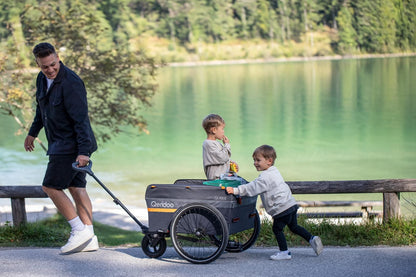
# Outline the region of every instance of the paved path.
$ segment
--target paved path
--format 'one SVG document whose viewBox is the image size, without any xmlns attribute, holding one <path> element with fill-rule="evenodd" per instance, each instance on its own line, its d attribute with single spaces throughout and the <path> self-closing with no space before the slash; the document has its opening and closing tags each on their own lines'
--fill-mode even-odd
<svg viewBox="0 0 416 277">
<path fill-rule="evenodd" d="M 173 248 L 168 248 L 164 255 L 158 259 L 150 259 L 142 252 L 141 248 L 102 248 L 95 252 L 60 255 L 58 248 L 0 248 L 0 276 L 143 276 L 178 276 L 182 277 L 193 276 L 263 276 L 308 276 L 327 277 L 341 276 L 345 277 L 372 276 L 382 277 L 407 276 L 416 276 L 416 246 L 413 247 L 368 247 L 364 248 L 332 247 L 327 247 L 319 257 L 315 256 L 311 248 L 292 248 L 292 260 L 286 261 L 274 261 L 267 259 L 275 250 L 268 248 L 251 248 L 241 253 L 224 253 L 215 261 L 209 264 L 192 264 L 179 257 Z"/>
<path fill-rule="evenodd" d="M 66 255 L 59 255 L 59 248 L 0 248 L 0 276 L 161 276 L 165 277 L 174 276 L 260 276 L 264 277 L 271 276 L 308 276 L 326 277 L 341 276 L 345 277 L 374 276 L 382 277 L 409 276 L 416 276 L 416 246 L 409 247 L 361 247 L 357 248 L 341 247 L 325 247 L 323 252 L 319 257 L 315 256 L 312 249 L 300 247 L 292 248 L 292 261 L 271 261 L 268 257 L 274 253 L 275 248 L 251 248 L 241 253 L 224 253 L 213 263 L 201 265 L 191 264 L 180 257 L 173 248 L 168 248 L 165 254 L 159 259 L 149 259 L 140 248 L 103 248 L 95 252 Z M 99 210 L 94 212 L 94 219 L 99 222 L 130 230 L 140 231 L 139 226 L 118 207 L 113 210 Z M 47 213 L 28 212 L 28 220 L 33 221 L 55 213 L 47 209 Z M 140 220 L 147 224 L 147 214 L 145 209 L 131 209 L 132 213 Z"/>
</svg>

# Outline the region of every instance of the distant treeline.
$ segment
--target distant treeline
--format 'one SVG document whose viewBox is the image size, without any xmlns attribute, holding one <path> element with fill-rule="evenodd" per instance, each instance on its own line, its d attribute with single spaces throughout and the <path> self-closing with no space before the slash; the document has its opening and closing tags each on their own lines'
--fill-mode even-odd
<svg viewBox="0 0 416 277">
<path fill-rule="evenodd" d="M 262 39 L 283 43 L 290 41 L 298 42 L 305 38 L 305 34 L 316 32 L 324 32 L 328 34 L 333 52 L 338 54 L 361 53 L 390 53 L 400 51 L 414 51 L 416 47 L 416 0 L 105 0 L 96 2 L 100 10 L 104 13 L 112 28 L 120 36 L 132 37 L 147 33 L 168 39 L 181 45 L 192 44 L 199 42 L 214 43 L 237 39 L 244 40 Z"/>
<path fill-rule="evenodd" d="M 189 50 L 197 43 L 215 44 L 230 41 L 260 40 L 283 44 L 290 42 L 298 43 L 307 40 L 313 47 L 314 35 L 325 34 L 332 51 L 336 54 L 413 52 L 416 48 L 416 0 L 98 0 L 49 0 L 53 2 L 60 2 L 59 7 L 63 10 L 74 3 L 96 13 L 98 18 L 102 18 L 112 32 L 113 42 L 133 40 L 143 36 L 163 38 L 176 45 L 182 46 Z M 44 5 L 47 1 L 25 0 L 27 1 L 2 0 L 0 4 L 0 40 L 10 35 L 10 18 L 24 11 L 29 6 Z"/>
</svg>

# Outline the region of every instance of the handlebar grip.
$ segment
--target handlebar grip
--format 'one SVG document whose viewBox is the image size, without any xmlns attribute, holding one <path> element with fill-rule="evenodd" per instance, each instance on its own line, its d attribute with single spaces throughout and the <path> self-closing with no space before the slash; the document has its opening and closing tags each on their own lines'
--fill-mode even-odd
<svg viewBox="0 0 416 277">
<path fill-rule="evenodd" d="M 82 167 L 78 167 L 79 163 L 78 161 L 73 163 L 72 164 L 72 168 L 77 171 L 81 172 L 85 172 L 89 174 L 89 175 L 93 175 L 92 168 L 91 170 L 92 166 L 92 160 L 89 160 L 89 162 L 86 166 Z"/>
</svg>

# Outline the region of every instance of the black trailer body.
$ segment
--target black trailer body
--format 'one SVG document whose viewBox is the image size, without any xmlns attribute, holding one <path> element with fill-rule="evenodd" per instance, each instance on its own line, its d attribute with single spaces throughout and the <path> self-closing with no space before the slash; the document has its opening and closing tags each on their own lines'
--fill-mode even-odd
<svg viewBox="0 0 416 277">
<path fill-rule="evenodd" d="M 232 195 L 227 195 L 222 184 L 201 185 L 205 180 L 195 179 L 181 179 L 172 184 L 151 185 L 147 187 L 145 198 L 148 208 L 150 228 L 140 222 L 127 208 L 95 175 L 92 170 L 92 161 L 90 160 L 87 166 L 79 167 L 78 162 L 72 163 L 72 168 L 77 171 L 85 172 L 94 178 L 113 199 L 116 204 L 121 206 L 127 213 L 141 228 L 144 234 L 141 244 L 142 249 L 146 255 L 152 258 L 157 258 L 163 255 L 167 249 L 166 237 L 170 236 L 175 249 L 180 256 L 189 261 L 197 264 L 210 263 L 216 259 L 226 250 L 230 252 L 240 252 L 246 250 L 254 244 L 260 232 L 260 218 L 256 209 L 256 197 L 237 198 Z M 229 235 L 248 230 L 242 237 L 230 239 Z"/>
<path fill-rule="evenodd" d="M 149 227 L 149 232 L 162 232 L 169 233 L 170 224 L 176 213 L 182 207 L 187 204 L 194 203 L 199 203 L 210 204 L 219 210 L 224 217 L 228 225 L 229 234 L 234 234 L 248 229 L 253 228 L 256 215 L 256 204 L 257 196 L 253 197 L 243 197 L 238 199 L 233 195 L 228 195 L 224 188 L 197 184 L 182 184 L 155 184 L 147 186 L 145 197 L 148 211 Z"/>
</svg>

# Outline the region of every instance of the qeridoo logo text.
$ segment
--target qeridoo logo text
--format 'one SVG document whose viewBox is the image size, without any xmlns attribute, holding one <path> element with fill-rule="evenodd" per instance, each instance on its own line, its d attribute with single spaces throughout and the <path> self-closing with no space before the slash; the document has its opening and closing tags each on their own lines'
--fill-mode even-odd
<svg viewBox="0 0 416 277">
<path fill-rule="evenodd" d="M 170 202 L 163 201 L 161 202 L 152 201 L 151 203 L 151 207 L 156 208 L 174 208 L 174 203 Z"/>
</svg>

